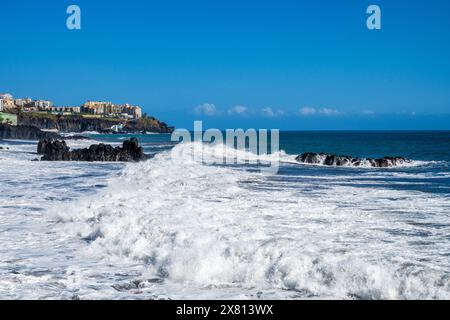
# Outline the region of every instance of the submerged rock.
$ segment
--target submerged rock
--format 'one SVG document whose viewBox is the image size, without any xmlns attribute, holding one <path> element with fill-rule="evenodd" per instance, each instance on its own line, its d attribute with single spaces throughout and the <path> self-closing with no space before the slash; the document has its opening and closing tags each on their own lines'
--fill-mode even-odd
<svg viewBox="0 0 450 320">
<path fill-rule="evenodd" d="M 138 140 L 136 138 L 132 138 L 123 142 L 123 145 L 115 148 L 110 145 L 104 144 L 96 144 L 92 145 L 88 148 L 72 150 L 68 147 L 65 141 L 46 139 L 39 141 L 37 153 L 43 155 L 41 160 L 46 161 L 92 161 L 115 162 L 134 162 L 146 160 L 147 156 L 143 153 L 143 148 L 139 146 Z"/>
<path fill-rule="evenodd" d="M 411 163 L 411 160 L 401 157 L 386 157 L 377 159 L 363 158 L 356 158 L 349 156 L 341 156 L 329 154 L 321 153 L 306 153 L 299 155 L 295 160 L 302 163 L 313 164 L 319 164 L 329 166 L 344 166 L 363 167 L 361 166 L 370 167 L 375 167 L 382 168 L 393 167 L 406 164 Z"/>
</svg>

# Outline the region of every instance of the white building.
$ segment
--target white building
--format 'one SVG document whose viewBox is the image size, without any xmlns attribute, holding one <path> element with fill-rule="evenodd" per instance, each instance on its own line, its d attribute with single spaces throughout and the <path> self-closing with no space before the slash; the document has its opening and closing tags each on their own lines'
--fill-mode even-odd
<svg viewBox="0 0 450 320">
<path fill-rule="evenodd" d="M 37 100 L 32 102 L 33 106 L 39 109 L 45 109 L 53 107 L 53 102 L 46 100 Z"/>
<path fill-rule="evenodd" d="M 26 98 L 22 99 L 16 99 L 15 98 L 14 103 L 17 107 L 21 107 L 22 108 L 28 104 L 30 104 L 32 101 L 33 100 L 29 98 Z"/>
<path fill-rule="evenodd" d="M 10 106 L 12 102 L 12 98 L 13 98 L 11 94 L 5 93 L 4 94 L 0 94 L 0 112 L 3 111 L 9 107 L 7 106 Z"/>
<path fill-rule="evenodd" d="M 127 115 L 131 118 L 138 119 L 142 118 L 142 110 L 139 106 L 135 106 L 128 104 L 123 104 L 125 105 L 121 105 L 122 111 L 122 115 Z"/>
<path fill-rule="evenodd" d="M 11 94 L 5 93 L 4 94 L 0 94 L 0 99 L 7 100 L 12 100 L 13 98 Z"/>
<path fill-rule="evenodd" d="M 119 132 L 123 130 L 124 126 L 123 124 L 116 124 L 118 125 L 114 125 L 111 127 L 111 131 L 112 130 L 115 132 Z"/>
</svg>

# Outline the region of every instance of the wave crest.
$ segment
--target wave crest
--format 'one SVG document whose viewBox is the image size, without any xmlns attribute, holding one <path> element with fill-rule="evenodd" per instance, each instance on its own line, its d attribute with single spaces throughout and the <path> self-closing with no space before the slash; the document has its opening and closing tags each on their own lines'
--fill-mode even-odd
<svg viewBox="0 0 450 320">
<path fill-rule="evenodd" d="M 377 225 L 367 216 L 367 220 L 359 224 L 360 219 L 371 212 L 362 210 L 357 202 L 353 208 L 339 207 L 339 201 L 362 201 L 367 205 L 383 200 L 388 194 L 375 191 L 368 194 L 349 188 L 335 189 L 316 198 L 292 188 L 272 187 L 261 175 L 231 168 L 205 165 L 191 156 L 198 144 L 178 144 L 173 151 L 162 152 L 147 162 L 127 165 L 119 177 L 112 178 L 107 189 L 100 194 L 73 204 L 70 209 L 59 210 L 58 217 L 68 232 L 75 232 L 88 242 L 88 252 L 93 255 L 143 264 L 151 275 L 176 283 L 185 284 L 190 288 L 235 288 L 238 293 L 244 290 L 281 291 L 292 292 L 292 296 L 376 299 L 417 298 L 450 298 L 450 286 L 447 274 L 432 270 L 422 271 L 421 267 L 394 261 L 403 249 L 385 244 L 380 248 L 380 241 L 372 241 L 375 226 L 392 224 L 386 217 L 377 216 Z M 213 158 L 224 155 L 217 150 L 223 146 L 203 146 L 203 150 Z M 406 202 L 399 200 L 391 205 L 404 207 Z M 428 205 L 429 198 L 424 202 L 416 202 L 417 206 Z M 362 232 L 355 234 L 360 228 L 366 228 Z M 381 258 L 388 253 L 392 255 L 388 258 Z M 358 241 L 367 243 L 360 247 Z M 258 159 L 267 157 L 254 155 Z M 225 148 L 225 152 L 235 152 Z"/>
</svg>

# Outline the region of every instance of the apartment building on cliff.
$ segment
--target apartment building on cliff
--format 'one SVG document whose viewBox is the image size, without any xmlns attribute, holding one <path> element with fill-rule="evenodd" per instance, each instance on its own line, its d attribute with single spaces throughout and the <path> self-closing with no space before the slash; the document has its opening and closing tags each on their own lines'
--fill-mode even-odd
<svg viewBox="0 0 450 320">
<path fill-rule="evenodd" d="M 142 117 L 142 110 L 139 106 L 135 106 L 128 104 L 117 105 L 111 102 L 99 101 L 88 101 L 84 103 L 81 109 L 82 112 L 91 114 L 95 115 L 99 115 L 125 118 L 138 119 Z"/>
<path fill-rule="evenodd" d="M 55 113 L 67 115 L 84 113 L 94 115 L 101 117 L 109 117 L 123 119 L 138 119 L 142 118 L 142 110 L 139 106 L 135 106 L 128 104 L 115 104 L 111 102 L 103 101 L 88 101 L 81 106 L 66 107 L 64 106 L 54 106 L 53 102 L 48 100 L 35 100 L 28 98 L 18 99 L 14 99 L 11 94 L 6 93 L 4 94 L 0 94 L 0 112 L 15 114 L 19 113 L 20 111 L 27 112 Z"/>
<path fill-rule="evenodd" d="M 14 99 L 12 95 L 7 93 L 5 94 L 0 94 L 0 98 L 2 101 L 2 111 L 8 112 L 15 113 L 20 110 L 27 111 L 34 111 L 43 110 L 46 108 L 53 106 L 53 102 L 46 100 L 33 100 L 30 98 Z"/>
<path fill-rule="evenodd" d="M 14 106 L 12 95 L 8 94 L 0 94 L 0 123 L 5 123 L 13 125 L 17 125 L 17 115 L 8 112 L 11 110 L 11 106 Z"/>
<path fill-rule="evenodd" d="M 7 93 L 3 93 L 5 94 L 0 94 L 0 97 L 2 109 L 1 111 L 10 111 L 16 108 L 12 95 Z"/>
<path fill-rule="evenodd" d="M 14 99 L 14 102 L 15 106 L 20 107 L 18 108 L 23 108 L 28 105 L 32 103 L 34 101 L 30 98 L 24 98 L 22 99 Z"/>
</svg>

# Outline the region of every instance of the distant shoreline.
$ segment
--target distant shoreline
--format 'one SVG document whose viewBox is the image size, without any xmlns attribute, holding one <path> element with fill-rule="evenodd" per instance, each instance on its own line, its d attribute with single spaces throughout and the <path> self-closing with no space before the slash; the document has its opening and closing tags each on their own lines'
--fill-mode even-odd
<svg viewBox="0 0 450 320">
<path fill-rule="evenodd" d="M 21 113 L 18 118 L 18 125 L 28 125 L 36 127 L 42 130 L 56 130 L 62 133 L 66 132 L 75 133 L 87 132 L 110 133 L 132 133 L 134 134 L 147 132 L 162 133 L 169 133 L 173 132 L 174 128 L 169 126 L 165 123 L 153 117 L 144 117 L 140 119 L 132 120 L 115 119 L 96 117 L 88 118 L 80 116 L 51 115 L 30 113 Z"/>
</svg>

